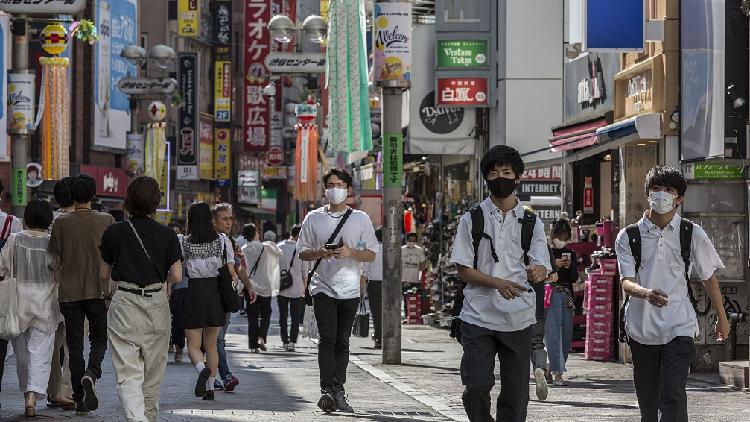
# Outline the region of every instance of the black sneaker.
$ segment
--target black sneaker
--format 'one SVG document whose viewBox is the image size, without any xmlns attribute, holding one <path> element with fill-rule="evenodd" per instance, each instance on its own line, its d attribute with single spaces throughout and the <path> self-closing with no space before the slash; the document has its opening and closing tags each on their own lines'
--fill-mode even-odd
<svg viewBox="0 0 750 422">
<path fill-rule="evenodd" d="M 321 392 L 321 396 L 318 402 L 318 407 L 326 413 L 332 413 L 336 411 L 337 407 L 331 389 L 323 389 Z"/>
<path fill-rule="evenodd" d="M 198 378 L 196 382 L 194 393 L 196 397 L 203 397 L 207 390 L 206 387 L 206 383 L 212 371 L 208 368 L 204 368 L 200 373 Z"/>
<path fill-rule="evenodd" d="M 347 413 L 354 413 L 353 409 L 349 403 L 344 389 L 336 389 L 334 392 L 334 399 L 337 410 Z"/>
<path fill-rule="evenodd" d="M 82 400 L 75 402 L 75 414 L 78 416 L 88 416 L 90 410 Z"/>
<path fill-rule="evenodd" d="M 214 382 L 214 390 L 222 391 L 224 390 L 224 386 L 220 381 L 216 380 Z"/>
<path fill-rule="evenodd" d="M 96 377 L 89 371 L 87 371 L 81 380 L 81 382 L 83 389 L 83 402 L 90 412 L 98 409 L 98 398 L 95 391 Z"/>
<path fill-rule="evenodd" d="M 214 390 L 207 390 L 203 396 L 202 399 L 208 401 L 214 401 L 215 399 L 215 397 Z"/>
</svg>

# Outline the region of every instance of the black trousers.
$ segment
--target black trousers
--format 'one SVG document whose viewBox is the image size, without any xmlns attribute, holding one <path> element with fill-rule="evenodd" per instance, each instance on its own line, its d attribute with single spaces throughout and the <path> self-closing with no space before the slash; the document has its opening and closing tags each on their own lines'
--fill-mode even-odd
<svg viewBox="0 0 750 422">
<path fill-rule="evenodd" d="M 303 315 L 303 311 L 300 308 L 304 309 L 304 297 L 296 298 L 289 298 L 278 295 L 277 299 L 279 311 L 279 322 L 281 339 L 283 344 L 292 343 L 296 343 L 299 335 L 299 327 L 302 322 L 301 316 Z M 291 314 L 291 329 L 288 329 L 287 322 L 290 312 Z"/>
<path fill-rule="evenodd" d="M 531 351 L 531 327 L 516 332 L 499 332 L 462 322 L 462 344 L 464 353 L 461 364 L 461 376 L 465 389 L 462 397 L 465 410 L 471 422 L 487 422 L 494 421 L 491 414 L 491 402 L 490 393 L 495 383 L 494 369 L 496 357 L 500 360 L 501 391 L 497 401 L 497 422 L 521 422 L 526 420 L 529 397 L 529 362 Z"/>
<path fill-rule="evenodd" d="M 382 339 L 382 281 L 378 280 L 369 280 L 367 284 L 367 292 L 370 310 L 373 320 L 373 339 L 378 341 Z"/>
<path fill-rule="evenodd" d="M 170 299 L 170 309 L 172 314 L 171 335 L 171 343 L 181 350 L 185 347 L 185 321 L 186 311 L 185 306 L 188 288 L 173 289 Z"/>
<path fill-rule="evenodd" d="M 665 345 L 644 345 L 630 339 L 629 344 L 631 349 L 634 368 L 634 383 L 641 413 L 641 422 L 647 422 L 667 421 L 672 422 L 688 422 L 686 383 L 690 365 L 696 354 L 693 338 L 680 336 L 675 338 Z"/>
<path fill-rule="evenodd" d="M 247 305 L 246 312 L 248 323 L 249 349 L 258 349 L 258 339 L 262 339 L 266 342 L 270 324 L 270 319 L 272 311 L 271 302 L 272 298 L 258 295 L 255 302 Z"/>
<path fill-rule="evenodd" d="M 349 360 L 349 342 L 355 317 L 359 304 L 359 298 L 347 299 L 335 299 L 322 293 L 317 293 L 312 300 L 320 338 L 318 346 L 318 361 L 320 373 L 320 385 L 322 389 L 343 389 L 346 382 L 346 373 Z"/>
<path fill-rule="evenodd" d="M 70 355 L 69 362 L 74 401 L 83 400 L 83 389 L 81 383 L 81 379 L 86 371 L 90 371 L 97 379 L 101 378 L 102 371 L 101 367 L 107 347 L 107 311 L 104 299 L 90 299 L 72 302 L 59 302 L 60 310 L 65 319 L 66 339 Z M 90 348 L 88 365 L 84 359 L 84 320 L 89 320 L 89 336 Z"/>
<path fill-rule="evenodd" d="M 6 358 L 7 352 L 8 340 L 2 339 L 0 339 L 0 392 L 2 389 L 2 381 L 4 369 L 4 363 Z"/>
</svg>

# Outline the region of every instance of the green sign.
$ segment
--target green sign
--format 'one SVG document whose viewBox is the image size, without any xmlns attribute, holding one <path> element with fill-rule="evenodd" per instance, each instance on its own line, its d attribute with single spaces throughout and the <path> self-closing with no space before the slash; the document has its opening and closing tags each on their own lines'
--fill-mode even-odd
<svg viewBox="0 0 750 422">
<path fill-rule="evenodd" d="M 437 46 L 438 52 L 437 57 L 438 67 L 443 68 L 488 68 L 488 40 L 437 40 Z"/>
<path fill-rule="evenodd" d="M 693 164 L 693 175 L 695 180 L 720 179 L 743 179 L 743 166 L 726 165 L 716 164 Z"/>
<path fill-rule="evenodd" d="M 383 144 L 384 148 L 383 161 L 384 187 L 402 187 L 403 183 L 403 136 L 399 133 L 386 133 L 383 137 Z"/>
<path fill-rule="evenodd" d="M 25 168 L 17 168 L 12 170 L 12 188 L 11 193 L 13 206 L 26 206 L 28 201 L 27 177 Z"/>
</svg>

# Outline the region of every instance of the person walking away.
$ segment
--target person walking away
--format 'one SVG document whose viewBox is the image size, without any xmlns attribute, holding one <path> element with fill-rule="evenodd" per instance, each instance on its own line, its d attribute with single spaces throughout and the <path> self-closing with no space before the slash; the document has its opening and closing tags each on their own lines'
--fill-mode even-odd
<svg viewBox="0 0 750 422">
<path fill-rule="evenodd" d="M 91 205 L 96 193 L 96 182 L 91 176 L 82 173 L 74 178 L 70 187 L 71 196 L 74 202 L 74 211 L 56 218 L 47 250 L 55 256 L 58 270 L 60 310 L 65 319 L 66 341 L 70 355 L 69 360 L 73 393 L 77 414 L 84 415 L 97 409 L 99 402 L 95 390 L 96 381 L 101 377 L 102 370 L 101 366 L 107 346 L 107 315 L 105 296 L 110 290 L 109 282 L 100 280 L 100 269 L 101 259 L 99 249 L 103 233 L 108 226 L 114 223 L 114 218 L 109 214 L 92 210 Z M 84 323 L 87 319 L 89 323 L 89 334 L 90 348 L 88 366 L 84 358 Z"/>
<path fill-rule="evenodd" d="M 552 283 L 550 305 L 546 311 L 545 330 L 545 340 L 550 367 L 550 371 L 555 386 L 562 386 L 567 385 L 562 375 L 567 371 L 566 364 L 572 339 L 573 329 L 574 304 L 573 299 L 573 286 L 579 279 L 576 253 L 567 246 L 571 238 L 572 232 L 570 225 L 566 220 L 560 219 L 553 222 L 550 234 L 552 252 L 557 268 L 557 282 Z"/>
<path fill-rule="evenodd" d="M 18 309 L 17 315 L 21 333 L 12 339 L 17 361 L 17 370 L 20 388 L 24 392 L 26 417 L 36 417 L 36 400 L 46 394 L 50 374 L 56 329 L 62 320 L 57 299 L 57 291 L 53 269 L 53 258 L 47 251 L 49 236 L 47 230 L 53 219 L 52 206 L 46 200 L 31 200 L 25 208 L 24 219 L 27 229 L 11 235 L 0 254 L 0 275 L 4 277 L 15 277 L 17 285 Z"/>
<path fill-rule="evenodd" d="M 129 422 L 156 421 L 159 410 L 160 387 L 167 364 L 169 344 L 169 334 L 171 325 L 167 282 L 174 283 L 182 279 L 182 254 L 176 233 L 172 229 L 152 220 L 161 200 L 160 184 L 153 178 L 142 176 L 133 180 L 128 187 L 124 205 L 130 219 L 109 226 L 104 232 L 100 248 L 102 260 L 100 275 L 103 282 L 112 280 L 116 283 L 108 313 L 108 337 L 117 384 L 117 392 L 124 411 L 125 420 Z"/>
<path fill-rule="evenodd" d="M 374 261 L 378 245 L 371 219 L 364 212 L 349 208 L 346 204 L 346 199 L 352 192 L 352 178 L 346 170 L 332 167 L 323 177 L 327 205 L 310 212 L 304 219 L 297 248 L 300 259 L 314 263 L 310 279 L 309 292 L 313 299 L 313 306 L 319 332 L 318 357 L 321 393 L 318 405 L 324 412 L 344 411 L 353 412 L 345 393 L 346 374 L 349 358 L 349 341 L 361 294 L 360 280 L 362 263 Z"/>
<path fill-rule="evenodd" d="M 210 206 L 204 202 L 193 203 L 188 212 L 188 233 L 182 244 L 185 267 L 189 278 L 187 295 L 185 304 L 186 314 L 185 324 L 188 352 L 191 361 L 199 375 L 193 393 L 204 400 L 214 400 L 214 384 L 218 370 L 218 360 L 217 339 L 220 331 L 227 321 L 217 284 L 220 268 L 227 264 L 233 280 L 238 279 L 233 264 L 234 252 L 230 240 L 224 235 L 217 232 L 214 225 Z M 205 351 L 205 357 L 201 349 L 202 345 Z"/>
<path fill-rule="evenodd" d="M 687 188 L 687 181 L 679 170 L 666 166 L 656 166 L 648 172 L 645 182 L 645 193 L 649 201 L 650 208 L 638 223 L 622 229 L 617 237 L 616 250 L 623 291 L 628 295 L 624 318 L 625 335 L 631 350 L 633 362 L 633 376 L 642 422 L 668 421 L 673 422 L 688 422 L 686 383 L 690 365 L 696 353 L 693 339 L 699 332 L 689 281 L 691 264 L 703 284 L 717 317 L 714 336 L 718 343 L 729 337 L 729 325 L 725 312 L 716 272 L 724 266 L 707 234 L 700 226 L 680 217 L 676 208 L 683 203 Z"/>
<path fill-rule="evenodd" d="M 280 263 L 280 267 L 291 275 L 293 283 L 290 287 L 279 291 L 277 298 L 279 313 L 279 322 L 281 339 L 285 351 L 294 352 L 298 338 L 300 325 L 302 321 L 303 309 L 305 305 L 304 300 L 304 294 L 307 283 L 307 262 L 301 260 L 297 255 L 297 244 L 302 225 L 297 224 L 292 227 L 290 238 L 285 240 L 277 245 L 283 253 Z M 291 327 L 287 326 L 288 318 L 291 313 Z"/>
<path fill-rule="evenodd" d="M 363 274 L 362 278 L 366 280 L 366 289 L 369 305 L 373 320 L 373 336 L 374 348 L 378 350 L 382 349 L 382 293 L 383 265 L 382 260 L 383 256 L 382 245 L 382 227 L 375 229 L 375 235 L 378 242 L 375 260 L 371 262 L 366 262 L 362 263 Z"/>
<path fill-rule="evenodd" d="M 188 277 L 183 263 L 182 279 L 171 286 L 171 293 L 169 299 L 170 310 L 172 318 L 171 323 L 171 340 L 174 353 L 173 359 L 175 363 L 181 363 L 183 360 L 183 353 L 185 346 L 185 324 L 186 312 L 185 303 L 187 295 L 188 281 Z M 177 234 L 177 238 L 180 246 L 186 237 L 182 234 Z"/>
<path fill-rule="evenodd" d="M 462 399 L 469 421 L 483 422 L 492 420 L 490 392 L 495 384 L 494 370 L 496 354 L 500 362 L 501 391 L 497 401 L 497 421 L 519 422 L 526 419 L 529 396 L 529 364 L 531 352 L 531 325 L 536 322 L 536 301 L 535 294 L 529 283 L 543 281 L 551 271 L 550 261 L 543 222 L 520 204 L 514 193 L 524 169 L 524 164 L 519 153 L 513 148 L 504 145 L 491 148 L 482 158 L 480 167 L 490 194 L 474 211 L 483 227 L 481 239 L 475 250 L 472 236 L 473 222 L 472 210 L 463 215 L 459 223 L 450 261 L 457 265 L 459 277 L 465 282 L 463 305 L 460 314 L 460 336 L 464 352 L 461 364 L 461 378 L 465 388 Z M 526 252 L 521 241 L 523 231 L 534 230 Z M 528 265 L 524 264 L 527 255 Z"/>
<path fill-rule="evenodd" d="M 243 229 L 246 239 L 253 239 L 242 250 L 256 296 L 255 302 L 248 305 L 247 310 L 249 342 L 249 347 L 252 353 L 257 353 L 261 351 L 267 351 L 267 338 L 272 310 L 271 303 L 273 293 L 279 289 L 280 275 L 279 262 L 283 253 L 275 243 L 276 235 L 273 231 L 267 231 L 264 235 L 264 242 L 258 241 L 258 233 L 254 225 L 245 225 Z"/>
<path fill-rule="evenodd" d="M 417 244 L 418 238 L 417 233 L 407 233 L 407 244 L 401 247 L 402 269 L 402 280 L 404 296 L 404 315 L 408 318 L 408 313 L 407 294 L 416 294 L 421 297 L 422 289 L 422 284 L 420 276 L 420 272 L 426 270 L 428 262 L 426 254 L 423 248 Z M 419 311 L 421 315 L 421 308 Z"/>
</svg>

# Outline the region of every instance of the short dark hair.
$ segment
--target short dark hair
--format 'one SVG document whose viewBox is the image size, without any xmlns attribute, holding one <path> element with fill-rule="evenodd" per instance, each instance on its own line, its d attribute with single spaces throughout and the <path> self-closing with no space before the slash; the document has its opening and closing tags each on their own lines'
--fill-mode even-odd
<svg viewBox="0 0 750 422">
<path fill-rule="evenodd" d="M 215 218 L 219 212 L 227 212 L 232 213 L 233 211 L 232 205 L 227 203 L 218 203 L 214 205 L 213 205 L 211 209 L 212 214 Z"/>
<path fill-rule="evenodd" d="M 131 216 L 138 217 L 145 217 L 155 213 L 161 201 L 161 191 L 158 183 L 154 178 L 146 176 L 141 176 L 134 179 L 128 186 L 124 203 L 124 207 Z"/>
<path fill-rule="evenodd" d="M 418 239 L 418 235 L 415 233 L 410 233 L 412 232 L 408 233 L 407 234 L 406 238 L 408 239 L 414 237 L 412 238 Z"/>
<path fill-rule="evenodd" d="M 647 195 L 654 186 L 661 186 L 667 188 L 672 188 L 676 189 L 680 197 L 684 196 L 687 189 L 687 183 L 685 178 L 679 170 L 670 166 L 656 165 L 648 172 L 644 186 L 645 191 Z"/>
<path fill-rule="evenodd" d="M 383 226 L 379 227 L 375 230 L 375 234 L 376 238 L 379 243 L 382 243 L 382 235 L 383 231 L 382 227 Z"/>
<path fill-rule="evenodd" d="M 486 179 L 489 173 L 497 167 L 500 166 L 509 165 L 515 173 L 515 178 L 520 178 L 524 171 L 524 163 L 518 151 L 511 147 L 504 145 L 498 145 L 489 149 L 482 158 L 480 163 L 480 167 L 483 177 Z"/>
<path fill-rule="evenodd" d="M 35 199 L 28 202 L 25 208 L 24 215 L 24 222 L 27 228 L 32 229 L 36 229 L 47 230 L 51 224 L 53 219 L 53 210 L 51 204 L 46 200 Z"/>
<path fill-rule="evenodd" d="M 566 219 L 561 218 L 556 220 L 552 223 L 552 227 L 550 231 L 550 238 L 558 238 L 566 234 L 569 240 L 572 236 L 572 232 L 570 224 Z"/>
<path fill-rule="evenodd" d="M 244 225 L 242 230 L 243 234 L 243 235 L 247 241 L 253 241 L 255 238 L 257 231 L 255 224 L 249 223 Z"/>
<path fill-rule="evenodd" d="M 60 207 L 65 208 L 73 206 L 74 202 L 71 196 L 71 186 L 74 178 L 69 176 L 63 178 L 55 183 L 53 190 L 55 200 Z"/>
<path fill-rule="evenodd" d="M 291 236 L 294 237 L 298 237 L 301 231 L 301 227 L 303 227 L 299 224 L 296 224 L 292 227 L 291 232 Z"/>
<path fill-rule="evenodd" d="M 352 187 L 352 178 L 348 171 L 344 169 L 334 167 L 328 170 L 323 176 L 323 183 L 324 189 L 327 185 L 328 181 L 330 177 L 334 175 L 346 183 L 347 187 Z"/>
<path fill-rule="evenodd" d="M 187 223 L 188 229 L 187 233 L 189 242 L 196 244 L 203 244 L 212 242 L 218 238 L 218 234 L 214 227 L 210 206 L 205 202 L 196 202 L 190 206 L 188 212 Z"/>
<path fill-rule="evenodd" d="M 96 194 L 96 180 L 87 174 L 82 173 L 73 178 L 70 188 L 71 197 L 75 203 L 83 204 L 91 202 L 94 198 Z"/>
</svg>

